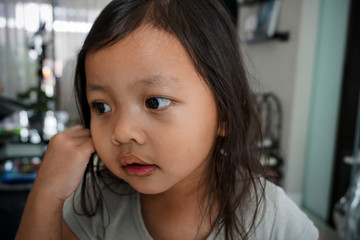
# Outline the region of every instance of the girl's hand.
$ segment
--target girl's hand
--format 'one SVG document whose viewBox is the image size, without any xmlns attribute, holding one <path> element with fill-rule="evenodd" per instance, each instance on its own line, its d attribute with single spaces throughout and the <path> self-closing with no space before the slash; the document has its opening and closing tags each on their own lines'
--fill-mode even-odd
<svg viewBox="0 0 360 240">
<path fill-rule="evenodd" d="M 79 185 L 81 181 L 90 157 L 95 150 L 89 129 L 87 129 L 80 125 L 77 125 L 53 136 L 50 141 L 33 186 L 33 190 L 40 194 L 45 194 L 49 197 L 53 197 L 63 201 L 71 195 Z"/>
<path fill-rule="evenodd" d="M 64 201 L 73 193 L 80 183 L 90 157 L 95 150 L 91 136 L 90 131 L 82 126 L 75 126 L 53 136 L 50 141 L 33 186 L 28 197 L 16 238 L 18 240 L 27 239 L 63 239 L 63 234 L 62 230 L 63 226 L 62 211 Z"/>
</svg>

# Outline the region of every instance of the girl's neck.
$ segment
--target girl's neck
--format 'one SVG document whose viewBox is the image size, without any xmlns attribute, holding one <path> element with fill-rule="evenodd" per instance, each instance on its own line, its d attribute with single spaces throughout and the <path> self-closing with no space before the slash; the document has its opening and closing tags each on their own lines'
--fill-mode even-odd
<svg viewBox="0 0 360 240">
<path fill-rule="evenodd" d="M 203 201 L 206 195 L 205 190 L 205 186 L 199 186 L 195 184 L 189 188 L 185 189 L 179 187 L 179 188 L 169 190 L 165 192 L 158 194 L 141 194 L 141 200 L 142 204 L 146 202 L 150 202 L 153 204 L 157 204 L 162 206 L 166 206 L 172 208 L 172 207 L 177 208 L 178 206 L 188 202 L 192 203 L 201 202 L 205 202 Z"/>
<path fill-rule="evenodd" d="M 205 184 L 199 186 L 198 184 L 194 184 L 191 186 L 173 189 L 160 194 L 150 195 L 141 194 L 141 204 L 143 219 L 148 230 L 154 239 L 195 239 L 196 236 L 201 228 L 198 239 L 203 239 L 210 234 L 211 228 L 211 223 L 210 219 L 214 220 L 216 216 L 215 198 L 211 200 L 212 197 L 206 194 Z"/>
<path fill-rule="evenodd" d="M 180 198 L 176 200 L 166 201 L 152 201 L 152 198 L 149 202 L 147 197 L 143 195 L 141 199 L 142 207 L 142 214 L 143 220 L 148 231 L 153 238 L 159 240 L 165 239 L 180 240 L 188 239 L 191 240 L 202 240 L 207 238 L 210 234 L 212 230 L 212 223 L 216 216 L 215 216 L 217 207 L 213 207 L 213 203 L 211 199 L 199 203 L 198 198 L 194 198 L 192 202 L 190 197 L 183 202 L 182 202 Z"/>
</svg>

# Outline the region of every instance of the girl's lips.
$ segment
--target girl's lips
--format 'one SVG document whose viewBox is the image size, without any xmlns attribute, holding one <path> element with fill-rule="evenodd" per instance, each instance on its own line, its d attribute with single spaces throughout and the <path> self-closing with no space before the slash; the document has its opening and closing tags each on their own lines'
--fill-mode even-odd
<svg viewBox="0 0 360 240">
<path fill-rule="evenodd" d="M 129 175 L 138 176 L 142 176 L 147 175 L 158 167 L 156 165 L 147 163 L 138 157 L 132 154 L 126 154 L 128 155 L 123 155 L 121 158 L 121 164 L 122 166 Z"/>
<path fill-rule="evenodd" d="M 146 165 L 134 164 L 130 164 L 125 166 L 124 165 L 125 170 L 129 175 L 138 176 L 142 176 L 147 175 L 151 172 L 157 168 L 157 166 L 155 165 Z"/>
</svg>

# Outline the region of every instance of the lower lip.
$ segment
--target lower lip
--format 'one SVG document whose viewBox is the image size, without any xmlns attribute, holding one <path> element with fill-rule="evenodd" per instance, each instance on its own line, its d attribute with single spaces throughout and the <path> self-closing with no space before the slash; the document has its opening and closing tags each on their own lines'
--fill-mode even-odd
<svg viewBox="0 0 360 240">
<path fill-rule="evenodd" d="M 125 166 L 125 168 L 126 172 L 130 175 L 139 176 L 149 175 L 148 174 L 157 168 L 155 165 L 129 165 Z"/>
</svg>

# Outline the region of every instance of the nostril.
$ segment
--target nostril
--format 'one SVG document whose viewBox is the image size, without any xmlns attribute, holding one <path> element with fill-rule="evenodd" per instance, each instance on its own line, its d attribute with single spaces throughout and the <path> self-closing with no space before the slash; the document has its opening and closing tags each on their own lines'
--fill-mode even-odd
<svg viewBox="0 0 360 240">
<path fill-rule="evenodd" d="M 142 127 L 143 126 L 143 122 L 138 119 L 141 119 L 141 117 L 130 112 L 124 112 L 116 118 L 113 126 L 112 140 L 115 145 L 123 144 L 127 143 L 134 142 L 140 145 L 144 144 L 145 143 L 146 135 Z"/>
</svg>

